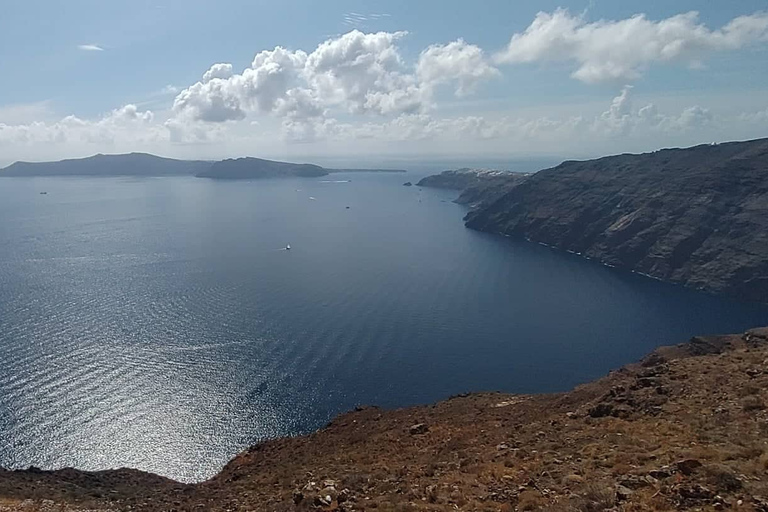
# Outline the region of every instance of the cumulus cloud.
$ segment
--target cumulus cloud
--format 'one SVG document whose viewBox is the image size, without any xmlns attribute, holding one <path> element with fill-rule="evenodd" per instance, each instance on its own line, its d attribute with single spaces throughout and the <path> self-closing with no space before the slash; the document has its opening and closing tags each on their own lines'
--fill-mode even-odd
<svg viewBox="0 0 768 512">
<path fill-rule="evenodd" d="M 662 114 L 654 103 L 648 104 L 636 110 L 634 109 L 631 94 L 632 86 L 625 86 L 619 95 L 612 100 L 610 107 L 597 118 L 592 125 L 592 130 L 601 134 L 611 136 L 627 135 L 640 130 L 655 130 L 661 132 L 683 132 L 707 126 L 715 117 L 709 109 L 696 105 L 685 108 L 678 114 Z"/>
<path fill-rule="evenodd" d="M 739 117 L 740 120 L 750 123 L 764 124 L 768 124 L 768 108 L 754 112 L 742 113 Z"/>
<path fill-rule="evenodd" d="M 213 78 L 226 79 L 232 76 L 233 72 L 233 68 L 232 64 L 228 63 L 217 63 L 212 66 L 203 74 L 202 81 L 204 83 L 210 82 Z"/>
<path fill-rule="evenodd" d="M 85 51 L 94 51 L 98 52 L 105 51 L 103 50 L 105 49 L 98 45 L 94 44 L 82 44 L 77 46 L 78 49 Z"/>
<path fill-rule="evenodd" d="M 388 32 L 366 33 L 354 30 L 337 38 L 324 41 L 308 56 L 303 76 L 326 104 L 339 106 L 351 112 L 362 113 L 368 111 L 383 113 L 418 110 L 425 102 L 414 76 L 405 72 L 403 61 L 395 42 L 405 36 L 406 32 Z"/>
<path fill-rule="evenodd" d="M 572 15 L 568 10 L 559 9 L 552 13 L 540 12 L 525 31 L 513 35 L 506 49 L 495 56 L 497 62 L 509 64 L 554 61 L 572 62 L 577 66 L 572 77 L 587 83 L 636 80 L 652 64 L 660 62 L 681 62 L 699 68 L 703 60 L 712 53 L 739 49 L 751 44 L 768 40 L 768 13 L 759 12 L 751 15 L 737 17 L 720 29 L 713 30 L 700 23 L 697 12 L 684 13 L 657 21 L 649 20 L 643 13 L 624 20 L 588 22 L 583 15 Z"/>
<path fill-rule="evenodd" d="M 307 56 L 303 51 L 292 52 L 278 46 L 273 50 L 263 51 L 256 55 L 250 67 L 239 74 L 232 74 L 232 66 L 228 64 L 216 64 L 205 73 L 202 80 L 180 92 L 174 101 L 173 110 L 176 114 L 186 116 L 194 120 L 210 122 L 220 122 L 244 119 L 248 110 L 260 112 L 271 112 L 279 100 L 285 98 L 288 91 L 295 82 L 304 66 Z"/>
<path fill-rule="evenodd" d="M 324 41 L 309 53 L 299 50 L 291 51 L 281 47 L 258 53 L 249 67 L 236 75 L 229 64 L 214 64 L 203 76 L 202 80 L 181 91 L 174 101 L 173 112 L 177 118 L 191 122 L 220 122 L 241 120 L 249 114 L 270 114 L 290 118 L 291 133 L 316 133 L 301 126 L 301 130 L 295 128 L 300 119 L 324 117 L 331 110 L 349 114 L 398 115 L 404 113 L 423 113 L 431 108 L 433 89 L 440 84 L 456 84 L 457 95 L 465 95 L 474 91 L 479 83 L 499 75 L 498 70 L 491 66 L 480 48 L 460 40 L 444 45 L 432 45 L 422 53 L 416 65 L 408 65 L 404 61 L 396 43 L 406 36 L 406 32 L 381 32 L 369 33 L 353 30 L 347 33 Z"/>
<path fill-rule="evenodd" d="M 178 113 L 183 114 L 195 120 L 215 123 L 242 119 L 246 116 L 238 90 L 233 83 L 220 79 L 213 79 L 208 82 L 198 82 L 178 94 L 174 101 L 173 110 Z"/>
<path fill-rule="evenodd" d="M 500 71 L 489 64 L 481 48 L 467 43 L 462 39 L 443 45 L 432 45 L 422 52 L 419 58 L 417 66 L 417 75 L 422 82 L 429 84 L 437 84 L 455 81 L 457 85 L 456 94 L 462 96 L 474 92 L 479 83 L 500 76 Z"/>
<path fill-rule="evenodd" d="M 129 104 L 112 111 L 96 120 L 85 120 L 73 115 L 67 116 L 57 122 L 34 122 L 26 124 L 11 125 L 0 123 L 0 145 L 5 144 L 22 146 L 43 143 L 52 144 L 84 143 L 110 145 L 118 141 L 134 144 L 152 142 L 165 138 L 165 130 L 155 122 L 154 114 L 150 111 L 140 111 L 136 105 Z"/>
<path fill-rule="evenodd" d="M 358 30 L 332 37 L 307 50 L 280 47 L 258 52 L 242 72 L 225 62 L 212 64 L 195 83 L 184 87 L 168 86 L 154 95 L 174 94 L 171 110 L 156 113 L 128 104 L 95 119 L 56 116 L 41 107 L 0 107 L 0 141 L 6 148 L 95 147 L 141 149 L 164 144 L 189 145 L 215 144 L 220 148 L 246 148 L 249 153 L 261 142 L 268 148 L 283 142 L 311 144 L 323 140 L 317 148 L 337 147 L 340 151 L 357 150 L 360 146 L 386 148 L 389 142 L 401 147 L 454 149 L 464 147 L 509 151 L 518 142 L 527 150 L 538 146 L 547 152 L 603 145 L 610 151 L 643 140 L 654 140 L 653 146 L 673 141 L 717 140 L 719 134 L 755 135 L 768 120 L 764 105 L 740 115 L 695 104 L 669 111 L 647 102 L 635 106 L 633 86 L 626 85 L 602 108 L 587 103 L 580 112 L 571 104 L 569 116 L 544 105 L 528 117 L 489 111 L 441 118 L 439 104 L 443 88 L 460 97 L 477 92 L 482 85 L 501 76 L 498 63 L 562 61 L 573 65 L 573 76 L 587 83 L 617 80 L 628 84 L 657 61 L 701 65 L 712 52 L 734 50 L 768 39 L 768 13 L 739 17 L 717 30 L 702 25 L 694 12 L 653 22 L 642 15 L 623 20 L 590 22 L 563 9 L 550 14 L 540 13 L 526 31 L 513 36 L 507 49 L 490 60 L 482 48 L 461 39 L 428 46 L 409 62 L 400 48 L 407 32 L 365 32 Z"/>
</svg>

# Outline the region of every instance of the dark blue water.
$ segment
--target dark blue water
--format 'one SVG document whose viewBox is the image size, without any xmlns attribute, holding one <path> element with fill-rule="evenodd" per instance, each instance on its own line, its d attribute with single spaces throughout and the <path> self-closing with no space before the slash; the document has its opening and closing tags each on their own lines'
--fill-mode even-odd
<svg viewBox="0 0 768 512">
<path fill-rule="evenodd" d="M 680 342 L 695 334 L 739 331 L 768 322 L 768 310 L 758 305 L 731 302 L 608 268 L 536 245 L 471 231 L 462 227 L 463 208 L 450 202 L 455 193 L 400 186 L 410 175 L 335 175 L 352 183 L 328 183 L 317 180 L 221 182 L 190 178 L 146 179 L 3 179 L 0 183 L 0 466 L 97 469 L 130 466 L 189 481 L 209 477 L 243 447 L 266 437 L 306 432 L 360 403 L 390 407 L 429 402 L 470 390 L 533 392 L 564 390 L 640 357 L 657 345 Z"/>
</svg>

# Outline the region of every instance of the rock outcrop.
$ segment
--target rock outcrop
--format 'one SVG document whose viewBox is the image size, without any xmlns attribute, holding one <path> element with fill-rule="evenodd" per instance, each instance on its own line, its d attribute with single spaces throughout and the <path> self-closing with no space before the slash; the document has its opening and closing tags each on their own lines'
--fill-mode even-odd
<svg viewBox="0 0 768 512">
<path fill-rule="evenodd" d="M 663 280 L 749 300 L 768 301 L 768 139 L 698 146 L 685 149 L 668 149 L 640 155 L 620 155 L 585 161 L 567 161 L 553 168 L 539 171 L 498 197 L 488 196 L 482 198 L 480 207 L 469 212 L 465 220 L 468 227 L 479 230 L 522 237 Z"/>
</svg>

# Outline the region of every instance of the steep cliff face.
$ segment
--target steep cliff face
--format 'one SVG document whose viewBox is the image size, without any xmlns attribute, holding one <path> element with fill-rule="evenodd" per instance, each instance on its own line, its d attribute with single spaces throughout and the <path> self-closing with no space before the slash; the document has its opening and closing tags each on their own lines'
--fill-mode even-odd
<svg viewBox="0 0 768 512">
<path fill-rule="evenodd" d="M 465 216 L 466 225 L 474 229 L 524 237 L 665 280 L 751 300 L 768 301 L 768 139 L 664 150 L 640 155 L 621 155 L 586 161 L 569 161 L 535 174 L 497 198 L 491 198 Z"/>
</svg>

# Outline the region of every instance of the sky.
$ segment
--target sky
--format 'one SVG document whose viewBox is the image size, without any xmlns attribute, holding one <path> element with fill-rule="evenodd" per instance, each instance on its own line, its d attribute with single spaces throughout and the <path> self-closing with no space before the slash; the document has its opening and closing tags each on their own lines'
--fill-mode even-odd
<svg viewBox="0 0 768 512">
<path fill-rule="evenodd" d="M 372 162 L 396 157 L 405 159 L 578 158 L 768 136 L 768 0 L 693 1 L 683 0 L 610 1 L 606 0 L 357 1 L 165 0 L 7 0 L 0 11 L 0 166 L 19 160 L 42 161 L 104 153 L 145 152 L 180 158 L 219 158 L 249 156 L 304 161 Z"/>
</svg>

